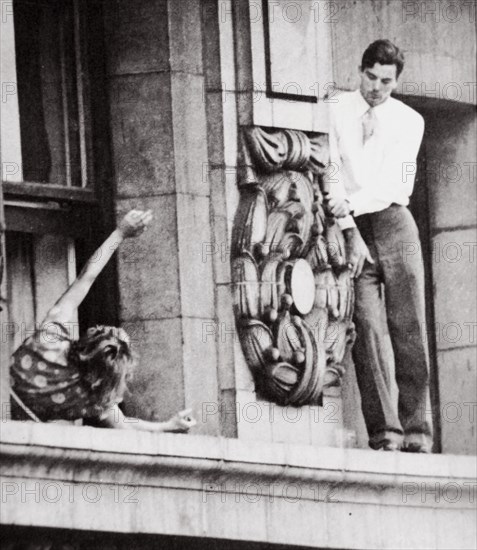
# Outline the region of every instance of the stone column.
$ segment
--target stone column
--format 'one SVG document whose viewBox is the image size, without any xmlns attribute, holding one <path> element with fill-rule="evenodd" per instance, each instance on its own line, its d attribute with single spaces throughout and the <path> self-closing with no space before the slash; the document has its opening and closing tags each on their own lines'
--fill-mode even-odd
<svg viewBox="0 0 477 550">
<path fill-rule="evenodd" d="M 143 418 L 162 420 L 184 407 L 193 407 L 199 422 L 196 433 L 218 434 L 219 415 L 209 415 L 206 423 L 201 420 L 202 409 L 210 402 L 217 404 L 217 367 L 216 344 L 213 339 L 203 344 L 203 332 L 215 322 L 214 286 L 212 264 L 203 260 L 203 251 L 210 241 L 210 188 L 208 178 L 203 177 L 203 168 L 208 162 L 206 113 L 203 98 L 204 81 L 202 51 L 201 3 L 194 0 L 145 0 L 139 3 L 119 0 L 105 3 L 107 58 L 111 112 L 113 160 L 116 190 L 116 209 L 118 217 L 133 207 L 153 210 L 154 220 L 146 235 L 123 245 L 118 258 L 121 322 L 131 335 L 141 356 L 140 365 L 131 387 L 128 411 Z"/>
</svg>

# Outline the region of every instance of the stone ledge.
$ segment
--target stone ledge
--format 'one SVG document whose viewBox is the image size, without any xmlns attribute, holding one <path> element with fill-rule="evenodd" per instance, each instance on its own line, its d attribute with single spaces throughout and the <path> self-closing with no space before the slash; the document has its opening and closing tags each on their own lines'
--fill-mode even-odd
<svg viewBox="0 0 477 550">
<path fill-rule="evenodd" d="M 453 548 L 470 548 L 475 537 L 474 515 L 476 458 L 470 457 L 393 453 L 242 441 L 204 436 L 163 434 L 46 424 L 9 422 L 1 424 L 2 495 L 1 524 L 131 533 L 168 534 L 302 545 L 325 548 L 409 548 L 409 538 L 404 537 L 400 523 L 404 515 L 411 521 L 428 548 Z M 444 525 L 453 526 L 444 539 L 437 539 Z M 370 518 L 380 524 L 375 531 L 369 529 Z M 458 500 L 454 496 L 456 487 L 460 493 Z"/>
<path fill-rule="evenodd" d="M 51 448 L 74 456 L 74 451 L 98 453 L 98 459 L 103 452 L 111 455 L 118 454 L 118 461 L 136 463 L 138 457 L 173 458 L 191 458 L 218 461 L 222 463 L 239 463 L 286 468 L 295 468 L 321 470 L 332 472 L 378 475 L 388 477 L 391 485 L 398 476 L 440 479 L 474 479 L 477 469 L 477 457 L 471 456 L 410 454 L 406 453 L 387 453 L 347 448 L 343 449 L 279 443 L 266 443 L 216 437 L 175 434 L 158 434 L 133 430 L 110 430 L 50 423 L 46 424 L 10 421 L 0 424 L 0 443 L 4 450 L 17 448 L 16 452 L 35 455 L 35 448 Z"/>
</svg>

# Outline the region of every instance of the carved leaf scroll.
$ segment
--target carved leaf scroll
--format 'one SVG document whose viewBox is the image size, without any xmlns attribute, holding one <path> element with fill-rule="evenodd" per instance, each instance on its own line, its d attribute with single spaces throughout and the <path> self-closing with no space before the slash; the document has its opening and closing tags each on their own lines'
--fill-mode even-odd
<svg viewBox="0 0 477 550">
<path fill-rule="evenodd" d="M 353 286 L 349 271 L 345 264 L 343 236 L 336 222 L 326 211 L 327 186 L 325 169 L 328 162 L 328 142 L 325 134 L 309 135 L 299 131 L 251 127 L 243 129 L 243 157 L 246 167 L 245 176 L 239 184 L 241 196 L 234 223 L 232 238 L 232 271 L 234 290 L 235 315 L 244 355 L 254 376 L 258 391 L 268 398 L 280 404 L 318 404 L 325 385 L 338 385 L 344 372 L 343 360 L 354 339 L 354 328 L 351 320 L 354 300 Z"/>
</svg>

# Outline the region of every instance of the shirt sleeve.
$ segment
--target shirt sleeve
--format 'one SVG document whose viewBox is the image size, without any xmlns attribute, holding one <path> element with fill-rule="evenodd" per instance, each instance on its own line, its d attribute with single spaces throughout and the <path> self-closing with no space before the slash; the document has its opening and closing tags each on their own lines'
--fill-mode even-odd
<svg viewBox="0 0 477 550">
<path fill-rule="evenodd" d="M 333 198 L 342 199 L 348 198 L 341 176 L 340 172 L 342 172 L 342 164 L 339 150 L 335 114 L 332 108 L 330 108 L 330 122 L 329 139 L 330 161 L 329 181 L 330 185 L 330 194 Z M 338 225 L 342 230 L 354 227 L 356 227 L 355 221 L 351 215 L 341 218 L 337 218 Z"/>
<path fill-rule="evenodd" d="M 368 183 L 358 191 L 349 195 L 348 199 L 356 216 L 371 211 L 376 211 L 385 208 L 394 202 L 401 204 L 408 200 L 413 190 L 417 168 L 416 160 L 424 133 L 424 120 L 419 116 L 406 134 L 402 133 L 395 141 L 392 146 L 388 146 L 382 158 L 376 166 L 376 170 L 372 177 L 372 181 Z"/>
</svg>

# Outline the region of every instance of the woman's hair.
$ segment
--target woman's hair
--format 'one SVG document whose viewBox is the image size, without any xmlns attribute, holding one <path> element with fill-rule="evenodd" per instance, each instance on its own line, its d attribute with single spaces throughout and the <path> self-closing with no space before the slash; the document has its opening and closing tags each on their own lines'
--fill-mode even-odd
<svg viewBox="0 0 477 550">
<path fill-rule="evenodd" d="M 361 69 L 362 71 L 367 68 L 372 68 L 377 63 L 384 65 L 396 65 L 396 79 L 400 76 L 404 66 L 404 56 L 400 49 L 387 39 L 381 39 L 370 44 L 364 53 L 362 59 Z"/>
<path fill-rule="evenodd" d="M 72 344 L 69 360 L 78 364 L 83 380 L 88 386 L 94 397 L 97 404 L 102 405 L 108 405 L 123 398 L 121 394 L 125 387 L 125 383 L 132 373 L 137 363 L 137 356 L 131 348 L 130 339 L 126 332 L 120 328 L 105 326 L 97 326 L 87 330 L 87 334 Z"/>
</svg>

